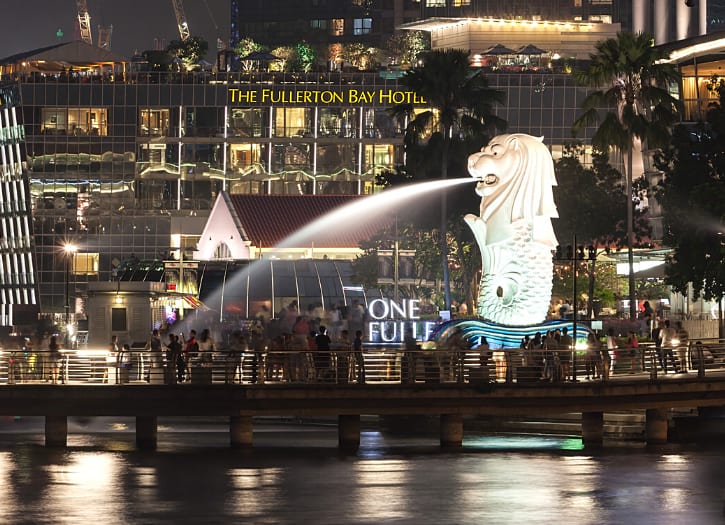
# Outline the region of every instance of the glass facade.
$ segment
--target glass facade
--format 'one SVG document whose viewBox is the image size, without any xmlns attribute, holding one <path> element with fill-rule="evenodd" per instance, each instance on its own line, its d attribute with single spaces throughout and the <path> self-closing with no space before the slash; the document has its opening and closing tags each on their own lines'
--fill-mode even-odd
<svg viewBox="0 0 725 525">
<path fill-rule="evenodd" d="M 33 249 L 34 245 L 27 171 L 21 146 L 24 140 L 24 131 L 17 114 L 20 104 L 20 94 L 15 84 L 0 83 L 0 285 L 0 331 L 3 336 L 22 325 L 29 325 L 37 316 L 39 305 Z"/>
<path fill-rule="evenodd" d="M 320 307 L 328 310 L 335 305 L 341 307 L 352 304 L 353 300 L 358 300 L 363 304 L 372 299 L 380 297 L 379 291 L 362 289 L 353 285 L 353 272 L 351 262 L 343 260 L 307 259 L 301 260 L 210 261 L 200 263 L 197 270 L 200 284 L 199 296 L 201 301 L 214 311 L 223 311 L 225 319 L 254 317 L 265 305 L 271 312 L 278 312 L 295 300 L 301 312 Z"/>
<path fill-rule="evenodd" d="M 384 79 L 376 74 L 249 74 L 199 75 L 131 73 L 125 80 L 101 77 L 65 78 L 58 75 L 19 75 L 30 182 L 29 186 L 42 311 L 64 313 L 67 279 L 71 292 L 71 317 L 86 315 L 83 299 L 88 282 L 114 279 L 121 264 L 132 257 L 144 260 L 165 259 L 182 244 L 193 247 L 218 193 L 223 189 L 231 193 L 270 194 L 307 194 L 372 193 L 375 174 L 403 162 L 402 125 L 388 117 L 389 94 L 399 91 L 396 79 Z M 69 241 L 78 247 L 67 272 L 58 262 L 59 251 Z"/>
</svg>

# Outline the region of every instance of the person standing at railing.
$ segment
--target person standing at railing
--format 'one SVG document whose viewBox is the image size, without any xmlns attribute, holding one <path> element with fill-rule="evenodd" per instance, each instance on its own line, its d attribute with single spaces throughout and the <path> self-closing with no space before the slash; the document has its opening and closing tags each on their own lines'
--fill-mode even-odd
<svg viewBox="0 0 725 525">
<path fill-rule="evenodd" d="M 158 329 L 153 329 L 151 337 L 147 343 L 145 349 L 149 354 L 149 366 L 146 378 L 147 382 L 151 382 L 155 375 L 161 373 L 162 353 L 162 343 Z"/>
<path fill-rule="evenodd" d="M 568 381 L 571 369 L 572 351 L 573 351 L 572 344 L 572 339 L 568 332 L 568 327 L 563 327 L 559 343 L 560 350 L 558 351 L 561 371 L 560 372 L 560 378 L 564 381 Z"/>
<path fill-rule="evenodd" d="M 313 352 L 313 360 L 315 371 L 315 380 L 322 381 L 330 375 L 331 361 L 330 351 L 331 347 L 331 339 L 327 333 L 327 328 L 323 325 L 319 327 L 319 332 L 315 338 L 315 349 Z"/>
<path fill-rule="evenodd" d="M 62 356 L 58 342 L 57 344 L 57 339 L 55 335 L 50 337 L 50 338 L 48 347 L 51 371 L 51 381 L 53 384 L 57 384 L 59 379 L 59 375 L 61 366 Z"/>
<path fill-rule="evenodd" d="M 627 342 L 627 352 L 630 362 L 630 369 L 629 373 L 632 374 L 635 372 L 635 362 L 639 346 L 637 336 L 635 331 L 630 331 Z"/>
<path fill-rule="evenodd" d="M 166 375 L 166 384 L 175 384 L 183 381 L 183 375 L 185 367 L 181 350 L 182 350 L 182 346 L 177 335 L 172 332 L 169 336 L 169 341 L 166 348 L 166 365 L 165 369 Z"/>
<path fill-rule="evenodd" d="M 676 338 L 678 341 L 677 351 L 680 368 L 680 373 L 687 373 L 688 369 L 688 357 L 689 335 L 688 331 L 684 327 L 681 321 L 678 321 L 676 325 Z"/>
<path fill-rule="evenodd" d="M 306 380 L 306 361 L 308 346 L 308 338 L 310 331 L 309 324 L 304 316 L 298 315 L 295 320 L 292 329 L 291 345 L 284 350 L 295 350 L 289 354 L 289 377 L 290 381 L 295 382 Z"/>
<path fill-rule="evenodd" d="M 598 377 L 600 355 L 601 343 L 597 337 L 593 333 L 589 333 L 587 337 L 587 347 L 585 359 L 586 380 L 590 378 L 594 379 Z"/>
<path fill-rule="evenodd" d="M 117 359 L 121 349 L 119 344 L 119 340 L 117 335 L 112 335 L 111 340 L 109 344 L 107 357 L 106 355 L 105 359 L 105 363 L 103 363 L 103 376 L 102 383 L 108 383 L 109 375 L 109 369 L 117 369 Z M 114 379 L 115 377 L 115 371 L 114 373 Z"/>
<path fill-rule="evenodd" d="M 490 348 L 486 336 L 481 336 L 479 340 L 478 350 L 479 352 L 479 362 L 481 373 L 481 379 L 485 382 L 489 382 L 489 362 L 491 355 Z"/>
<path fill-rule="evenodd" d="M 181 376 L 180 382 L 189 380 L 189 375 L 192 364 L 197 358 L 199 347 L 196 337 L 196 331 L 191 329 L 189 339 L 185 341 L 182 351 L 183 363 L 183 372 Z"/>
<path fill-rule="evenodd" d="M 416 379 L 416 361 L 417 353 L 419 349 L 417 341 L 413 335 L 412 328 L 407 328 L 403 340 L 403 346 L 404 350 L 401 361 L 401 381 L 406 384 L 411 383 L 415 383 Z"/>
<path fill-rule="evenodd" d="M 669 320 L 664 320 L 664 327 L 660 331 L 660 338 L 663 355 L 663 370 L 666 375 L 667 371 L 667 360 L 669 359 L 675 373 L 679 373 L 679 369 L 673 353 L 674 343 L 677 335 L 675 330 L 671 326 Z"/>
<path fill-rule="evenodd" d="M 663 372 L 666 370 L 666 365 L 662 348 L 661 332 L 664 327 L 664 323 L 658 318 L 652 330 L 651 334 L 651 338 L 655 345 L 655 351 L 658 361 Z M 656 364 L 654 367 L 656 373 Z"/>
<path fill-rule="evenodd" d="M 357 329 L 352 345 L 354 358 L 356 363 L 357 381 L 358 384 L 365 384 L 365 369 L 363 351 L 363 346 L 362 331 Z"/>
<path fill-rule="evenodd" d="M 213 354 L 215 350 L 215 344 L 214 340 L 211 336 L 209 328 L 205 328 L 202 332 L 197 342 L 199 355 L 199 360 L 202 367 L 211 367 L 213 363 Z"/>
</svg>

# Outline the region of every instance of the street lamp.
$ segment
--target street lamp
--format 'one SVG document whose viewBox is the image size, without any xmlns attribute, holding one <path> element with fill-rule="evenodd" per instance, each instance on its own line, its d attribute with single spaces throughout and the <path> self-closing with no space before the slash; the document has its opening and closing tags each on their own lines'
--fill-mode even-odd
<svg viewBox="0 0 725 525">
<path fill-rule="evenodd" d="M 70 323 L 70 276 L 71 262 L 73 255 L 78 250 L 77 246 L 71 243 L 66 243 L 62 246 L 66 257 L 65 280 L 65 300 L 64 305 L 65 315 L 66 337 L 67 339 L 68 327 Z"/>
</svg>

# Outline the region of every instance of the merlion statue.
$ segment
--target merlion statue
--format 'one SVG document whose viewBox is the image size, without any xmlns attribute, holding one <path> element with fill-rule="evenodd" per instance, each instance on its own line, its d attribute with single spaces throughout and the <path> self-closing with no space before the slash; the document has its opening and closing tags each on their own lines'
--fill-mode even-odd
<svg viewBox="0 0 725 525">
<path fill-rule="evenodd" d="M 551 188 L 556 185 L 552 156 L 540 138 L 524 134 L 505 134 L 494 137 L 486 147 L 468 158 L 468 168 L 470 175 L 478 180 L 475 192 L 481 196 L 480 216 L 469 214 L 464 217 L 475 236 L 482 255 L 482 273 L 478 303 L 478 314 L 486 320 L 507 325 L 533 325 L 544 321 L 549 308 L 552 288 L 553 268 L 552 252 L 558 243 L 550 219 L 558 216 Z"/>
</svg>

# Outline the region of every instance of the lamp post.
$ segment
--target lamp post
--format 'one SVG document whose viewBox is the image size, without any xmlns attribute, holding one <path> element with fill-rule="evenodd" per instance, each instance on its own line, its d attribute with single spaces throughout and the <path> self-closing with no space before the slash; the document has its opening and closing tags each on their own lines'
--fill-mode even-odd
<svg viewBox="0 0 725 525">
<path fill-rule="evenodd" d="M 73 255 L 77 250 L 77 246 L 71 243 L 66 243 L 62 246 L 66 257 L 65 280 L 65 295 L 64 308 L 65 314 L 66 344 L 68 337 L 68 329 L 70 322 L 70 276 L 71 262 Z"/>
</svg>

